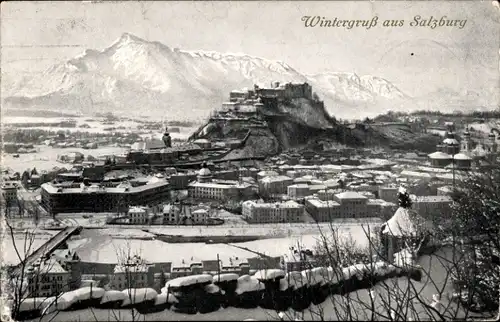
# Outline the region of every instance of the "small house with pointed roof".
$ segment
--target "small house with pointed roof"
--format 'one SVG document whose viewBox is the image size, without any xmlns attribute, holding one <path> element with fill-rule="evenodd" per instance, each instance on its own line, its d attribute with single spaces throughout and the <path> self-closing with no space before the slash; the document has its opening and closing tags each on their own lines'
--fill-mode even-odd
<svg viewBox="0 0 500 322">
<path fill-rule="evenodd" d="M 433 227 L 432 223 L 418 214 L 415 210 L 411 209 L 412 201 L 408 193 L 403 187 L 398 191 L 399 207 L 391 218 L 381 226 L 380 235 L 383 247 L 383 253 L 389 262 L 394 261 L 394 254 L 399 252 L 404 249 L 411 249 L 417 251 L 426 243 L 429 241 L 429 236 L 432 235 Z"/>
</svg>

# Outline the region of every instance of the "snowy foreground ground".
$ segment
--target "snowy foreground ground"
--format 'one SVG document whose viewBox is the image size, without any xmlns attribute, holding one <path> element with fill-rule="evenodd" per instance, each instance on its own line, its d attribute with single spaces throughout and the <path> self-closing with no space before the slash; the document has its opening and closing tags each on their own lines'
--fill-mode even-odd
<svg viewBox="0 0 500 322">
<path fill-rule="evenodd" d="M 53 313 L 43 317 L 41 321 L 152 321 L 162 321 L 185 320 L 189 321 L 210 320 L 242 320 L 246 319 L 267 320 L 279 320 L 278 312 L 261 308 L 249 309 L 240 309 L 230 307 L 213 313 L 190 315 L 177 313 L 170 310 L 166 310 L 162 312 L 143 315 L 134 312 L 134 318 L 131 310 L 117 310 L 87 309 L 78 311 L 60 312 Z M 360 290 L 344 296 L 336 295 L 329 298 L 319 306 L 312 305 L 299 316 L 304 320 L 366 320 L 371 318 L 371 312 L 364 306 L 370 303 L 370 290 Z M 440 256 L 451 256 L 451 254 L 441 251 L 435 256 L 423 256 L 418 263 L 426 270 L 430 268 L 430 277 L 424 276 L 421 282 L 411 281 L 417 291 L 421 291 L 420 296 L 425 303 L 431 304 L 433 295 L 443 290 L 441 304 L 448 305 L 447 295 L 451 295 L 452 291 L 450 283 L 445 284 L 446 269 L 440 262 Z M 405 291 L 408 286 L 408 278 L 394 278 L 379 284 L 372 289 L 376 304 L 375 307 L 380 307 L 381 299 L 387 299 L 388 289 L 392 292 L 399 287 Z M 347 317 L 342 307 L 346 297 L 352 299 L 351 303 L 353 316 Z M 296 316 L 294 310 L 284 312 L 284 320 L 293 320 Z M 394 303 L 392 307 L 399 305 L 407 305 L 407 299 Z M 422 311 L 422 306 L 414 301 L 416 311 Z M 420 320 L 428 320 L 428 316 L 420 316 Z M 335 312 L 340 309 L 341 315 Z M 409 318 L 416 320 L 410 314 Z M 443 308 L 438 304 L 437 309 Z M 321 317 L 317 314 L 322 311 Z M 376 320 L 385 320 L 380 318 Z"/>
</svg>

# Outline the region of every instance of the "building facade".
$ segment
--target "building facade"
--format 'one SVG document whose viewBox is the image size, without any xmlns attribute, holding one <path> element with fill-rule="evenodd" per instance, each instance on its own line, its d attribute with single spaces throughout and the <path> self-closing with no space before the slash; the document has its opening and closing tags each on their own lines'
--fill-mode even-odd
<svg viewBox="0 0 500 322">
<path fill-rule="evenodd" d="M 2 196 L 8 206 L 10 204 L 13 202 L 17 201 L 17 186 L 12 182 L 5 182 L 2 186 Z"/>
<path fill-rule="evenodd" d="M 447 215 L 451 214 L 452 198 L 448 195 L 441 195 L 437 196 L 413 196 L 413 204 L 412 208 L 419 213 L 422 217 L 427 219 L 434 218 L 439 218 L 439 216 Z"/>
<path fill-rule="evenodd" d="M 338 202 L 331 200 L 324 201 L 317 198 L 310 198 L 305 200 L 305 208 L 309 215 L 317 222 L 330 222 L 334 219 L 341 218 L 340 205 Z"/>
<path fill-rule="evenodd" d="M 300 222 L 303 220 L 304 210 L 304 206 L 294 201 L 290 201 L 278 203 L 258 203 L 254 201 L 245 201 L 242 205 L 242 215 L 249 223 L 287 223 Z"/>
<path fill-rule="evenodd" d="M 162 179 L 157 182 L 135 187 L 125 183 L 120 184 L 115 187 L 106 187 L 94 185 L 89 186 L 81 185 L 66 185 L 46 183 L 41 186 L 41 201 L 42 205 L 48 212 L 52 214 L 74 212 L 114 212 L 127 210 L 129 206 L 140 205 L 153 205 L 158 204 L 170 198 L 170 183 Z"/>
<path fill-rule="evenodd" d="M 279 176 L 271 176 L 265 177 L 259 181 L 259 189 L 260 193 L 268 196 L 277 195 L 287 194 L 288 190 L 288 186 L 293 185 L 293 179 L 287 176 L 283 176 L 277 175 Z"/>
<path fill-rule="evenodd" d="M 141 207 L 135 206 L 130 208 L 128 212 L 128 218 L 130 223 L 133 224 L 138 224 L 140 225 L 147 224 L 148 220 L 148 209 L 145 207 Z"/>
<path fill-rule="evenodd" d="M 40 260 L 27 268 L 26 274 L 28 279 L 27 288 L 30 297 L 45 297 L 54 296 L 66 291 L 70 291 L 70 273 L 62 267 L 58 261 L 54 259 L 48 259 L 46 260 Z"/>
<path fill-rule="evenodd" d="M 118 264 L 116 265 L 113 273 L 110 277 L 110 281 L 109 285 L 110 289 L 116 290 L 120 291 L 135 288 L 144 288 L 149 286 L 148 275 L 151 266 L 144 264 L 136 264 L 128 263 L 126 264 Z"/>
<path fill-rule="evenodd" d="M 367 205 L 368 198 L 359 193 L 352 191 L 347 191 L 335 195 L 333 199 L 340 204 L 340 213 L 343 218 L 357 218 L 370 217 L 368 212 Z"/>
</svg>

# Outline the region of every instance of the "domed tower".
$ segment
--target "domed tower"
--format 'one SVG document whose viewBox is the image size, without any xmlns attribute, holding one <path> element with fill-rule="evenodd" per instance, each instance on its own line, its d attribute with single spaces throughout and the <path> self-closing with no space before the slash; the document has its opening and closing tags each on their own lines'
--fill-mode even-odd
<svg viewBox="0 0 500 322">
<path fill-rule="evenodd" d="M 462 140 L 461 143 L 461 151 L 466 154 L 468 155 L 472 150 L 473 148 L 471 139 L 471 135 L 468 128 L 466 128 L 463 134 Z"/>
<path fill-rule="evenodd" d="M 498 145 L 496 142 L 496 136 L 494 132 L 495 131 L 491 131 L 485 144 L 486 150 L 489 153 L 495 154 L 498 150 Z"/>
<path fill-rule="evenodd" d="M 163 141 L 165 145 L 165 147 L 170 148 L 171 146 L 171 140 L 170 133 L 168 131 L 168 127 L 165 127 L 165 132 L 162 138 Z"/>
<path fill-rule="evenodd" d="M 455 133 L 450 131 L 446 133 L 446 138 L 442 141 L 444 151 L 442 151 L 446 153 L 452 155 L 459 153 L 460 149 L 460 146 L 458 141 L 455 137 Z"/>
<path fill-rule="evenodd" d="M 198 176 L 197 175 L 198 182 L 202 183 L 211 182 L 212 180 L 212 175 L 210 170 L 206 162 L 203 162 L 202 167 L 199 171 Z"/>
</svg>

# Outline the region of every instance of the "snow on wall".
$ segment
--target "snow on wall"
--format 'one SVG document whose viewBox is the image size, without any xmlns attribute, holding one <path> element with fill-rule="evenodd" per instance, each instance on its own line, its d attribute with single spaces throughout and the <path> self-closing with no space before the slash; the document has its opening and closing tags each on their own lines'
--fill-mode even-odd
<svg viewBox="0 0 500 322">
<path fill-rule="evenodd" d="M 300 288 L 304 286 L 308 286 L 308 282 L 304 275 L 303 276 L 302 272 L 296 271 L 291 271 L 293 272 L 288 272 L 282 280 L 280 280 L 280 290 L 282 286 L 283 287 L 287 287 L 286 286 L 285 284 L 281 285 L 282 281 L 286 281 L 287 284 L 295 289 L 296 289 Z"/>
<path fill-rule="evenodd" d="M 122 306 L 126 306 L 132 304 L 136 304 L 141 303 L 147 301 L 155 300 L 158 295 L 158 294 L 154 289 L 150 288 L 141 288 L 137 289 L 128 289 L 121 292 L 125 295 L 125 298 L 122 304 Z"/>
<path fill-rule="evenodd" d="M 221 282 L 236 281 L 239 277 L 239 275 L 235 273 L 226 273 L 222 274 L 217 274 L 213 276 L 213 282 L 216 283 Z"/>
<path fill-rule="evenodd" d="M 164 293 L 159 293 L 155 300 L 155 305 L 159 305 L 167 303 L 173 304 L 178 303 L 178 301 L 176 297 L 173 294 L 169 293 L 170 294 Z"/>
<path fill-rule="evenodd" d="M 322 285 L 326 283 L 324 282 L 328 282 L 329 273 L 327 268 L 323 267 L 317 267 L 315 268 L 309 269 L 302 271 L 303 276 L 305 281 L 306 281 L 311 285 L 319 284 Z"/>
<path fill-rule="evenodd" d="M 148 288 L 127 290 L 122 292 L 113 290 L 109 291 L 105 291 L 99 288 L 92 288 L 92 293 L 89 286 L 80 289 L 62 294 L 60 298 L 56 301 L 56 297 L 46 298 L 36 298 L 26 299 L 21 306 L 20 312 L 27 311 L 40 310 L 42 314 L 49 314 L 54 311 L 67 309 L 71 304 L 81 299 L 83 300 L 102 296 L 101 304 L 112 301 L 123 301 L 122 306 L 152 301 L 151 305 L 161 305 L 167 303 L 174 304 L 179 302 L 174 295 L 166 293 L 166 287 L 164 293 L 158 294 L 154 289 Z M 284 278 L 280 279 L 280 290 L 284 291 L 290 288 L 297 289 L 306 285 L 328 284 L 333 285 L 337 284 L 339 280 L 351 278 L 356 275 L 360 279 L 366 278 L 370 275 L 374 275 L 387 278 L 394 272 L 402 272 L 411 273 L 408 269 L 401 269 L 384 262 L 375 262 L 370 265 L 360 264 L 345 268 L 320 267 L 300 272 L 296 271 L 290 272 L 284 275 Z M 236 280 L 237 283 L 236 294 L 240 295 L 244 293 L 265 290 L 265 284 L 259 280 L 256 276 L 245 275 L 240 277 Z M 209 284 L 204 287 L 206 293 L 215 293 L 220 291 L 219 287 L 213 284 Z M 173 285 L 186 285 L 191 285 L 193 279 L 189 279 L 181 278 Z M 209 281 L 212 279 L 205 275 L 199 275 L 194 280 L 201 282 Z M 232 274 L 224 274 L 223 279 L 234 280 Z M 339 278 L 334 277 L 337 272 L 341 274 Z M 276 272 L 278 276 L 282 276 L 281 272 Z M 352 286 L 356 288 L 350 291 L 355 291 L 357 286 Z M 414 266 L 412 269 L 419 268 Z"/>
<path fill-rule="evenodd" d="M 38 309 L 42 310 L 52 304 L 52 303 L 55 299 L 55 297 L 50 297 L 46 298 L 42 297 L 36 297 L 34 298 L 27 298 L 22 301 L 21 302 L 19 306 L 19 311 L 21 312 L 30 311 Z"/>
<path fill-rule="evenodd" d="M 283 270 L 279 269 L 264 269 L 256 272 L 254 275 L 257 279 L 262 280 L 271 280 L 285 276 L 285 272 Z"/>
<path fill-rule="evenodd" d="M 195 275 L 176 278 L 167 282 L 164 288 L 166 289 L 174 287 L 175 288 L 183 287 L 193 285 L 195 284 L 210 283 L 213 281 L 213 276 L 208 274 L 201 274 L 199 275 Z M 163 290 L 162 288 L 162 292 L 164 292 Z"/>
<path fill-rule="evenodd" d="M 238 284 L 235 292 L 238 294 L 242 294 L 247 292 L 251 292 L 263 290 L 265 289 L 265 285 L 261 282 L 254 276 L 246 275 L 241 276 L 237 279 Z"/>
<path fill-rule="evenodd" d="M 100 303 L 102 304 L 115 301 L 121 301 L 125 299 L 127 297 L 126 296 L 123 292 L 115 290 L 109 290 L 105 292 L 102 298 Z"/>
<path fill-rule="evenodd" d="M 213 284 L 210 284 L 204 287 L 205 292 L 212 294 L 217 293 L 221 290 L 220 289 L 217 285 Z"/>
</svg>

